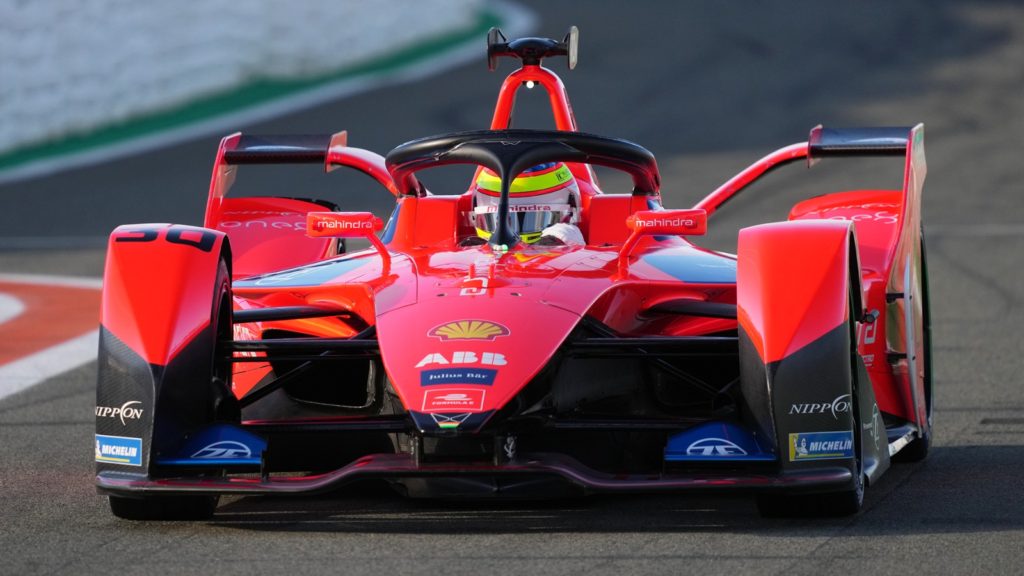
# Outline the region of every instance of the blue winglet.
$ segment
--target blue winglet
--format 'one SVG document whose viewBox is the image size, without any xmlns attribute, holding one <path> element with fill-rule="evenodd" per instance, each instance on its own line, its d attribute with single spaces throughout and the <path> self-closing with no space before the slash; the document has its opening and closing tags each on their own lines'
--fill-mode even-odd
<svg viewBox="0 0 1024 576">
<path fill-rule="evenodd" d="M 177 455 L 171 458 L 160 458 L 156 461 L 159 465 L 176 466 L 224 467 L 229 466 L 260 466 L 267 442 L 261 437 L 229 424 L 216 424 L 205 429 L 187 441 Z"/>
<path fill-rule="evenodd" d="M 709 422 L 670 436 L 664 451 L 664 459 L 669 462 L 696 462 L 773 461 L 777 458 L 771 451 L 761 446 L 756 437 L 743 427 L 727 422 Z"/>
</svg>

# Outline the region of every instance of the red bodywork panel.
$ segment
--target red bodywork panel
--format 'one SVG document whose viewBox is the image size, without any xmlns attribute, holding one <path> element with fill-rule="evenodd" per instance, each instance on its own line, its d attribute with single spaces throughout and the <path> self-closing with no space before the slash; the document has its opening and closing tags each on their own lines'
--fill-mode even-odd
<svg viewBox="0 0 1024 576">
<path fill-rule="evenodd" d="M 226 239 L 224 233 L 196 227 L 164 224 L 144 224 L 117 227 L 110 237 L 105 268 L 101 312 L 102 325 L 149 364 L 165 365 L 196 335 L 210 324 L 213 295 L 209 290 L 215 283 L 222 246 Z"/>
<path fill-rule="evenodd" d="M 307 213 L 324 210 L 324 206 L 310 202 L 285 198 L 251 197 L 247 198 L 226 198 L 219 203 L 220 208 L 212 223 L 214 229 L 226 233 L 232 240 L 233 276 L 241 278 L 269 271 L 285 269 L 335 256 L 337 242 L 330 238 L 312 238 L 306 234 Z"/>
<path fill-rule="evenodd" d="M 738 305 L 737 316 L 739 323 L 750 337 L 759 355 L 765 364 L 779 361 L 818 339 L 848 319 L 846 292 L 849 288 L 850 225 L 840 221 L 816 220 L 797 223 L 771 223 L 741 230 L 738 243 L 737 298 Z M 809 236 L 815 239 L 813 244 L 808 243 Z"/>
<path fill-rule="evenodd" d="M 457 412 L 479 412 L 499 409 L 540 371 L 583 316 L 588 313 L 620 332 L 662 330 L 664 334 L 700 334 L 733 328 L 736 322 L 721 319 L 687 324 L 641 319 L 637 307 L 622 306 L 626 302 L 651 303 L 682 297 L 702 300 L 735 294 L 731 285 L 697 283 L 686 285 L 652 266 L 642 266 L 644 252 L 655 249 L 697 250 L 678 238 L 658 241 L 648 238 L 634 256 L 638 264 L 623 278 L 617 266 L 618 248 L 547 247 L 520 245 L 507 252 L 493 252 L 489 246 L 458 248 L 449 228 L 445 238 L 428 247 L 417 242 L 423 238 L 438 239 L 422 227 L 439 223 L 436 217 L 419 220 L 423 213 L 455 215 L 461 197 L 404 197 L 398 222 L 421 222 L 416 234 L 397 234 L 388 246 L 392 253 L 390 274 L 382 276 L 381 260 L 372 253 L 335 259 L 341 275 L 326 273 L 323 285 L 274 287 L 273 275 L 235 283 L 235 294 L 248 307 L 254 304 L 269 306 L 328 304 L 347 306 L 367 322 L 375 325 L 385 368 L 406 409 L 424 412 L 453 412 L 443 398 L 463 398 Z M 321 322 L 317 325 L 307 321 L 289 321 L 289 329 L 325 337 L 349 337 L 353 330 L 342 323 Z M 719 256 L 728 268 L 733 260 Z M 467 388 L 481 391 L 468 395 Z M 441 217 L 441 224 L 452 221 Z"/>
<path fill-rule="evenodd" d="M 788 218 L 792 220 L 835 220 L 852 222 L 856 231 L 861 267 L 861 283 L 865 296 L 864 311 L 879 313 L 873 323 L 863 325 L 860 332 L 859 351 L 874 385 L 877 403 L 882 411 L 904 415 L 904 400 L 895 384 L 892 368 L 887 360 L 887 343 L 884 335 L 887 331 L 886 290 L 889 272 L 892 268 L 903 198 L 900 190 L 869 190 L 832 193 L 803 201 L 793 207 Z"/>
</svg>

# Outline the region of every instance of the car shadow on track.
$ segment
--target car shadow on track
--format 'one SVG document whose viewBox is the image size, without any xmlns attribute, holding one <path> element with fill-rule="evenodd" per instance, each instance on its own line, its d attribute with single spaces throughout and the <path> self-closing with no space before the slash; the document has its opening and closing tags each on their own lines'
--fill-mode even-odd
<svg viewBox="0 0 1024 576">
<path fill-rule="evenodd" d="M 607 495 L 546 501 L 442 500 L 417 500 L 400 497 L 384 484 L 364 484 L 324 496 L 292 498 L 252 497 L 225 500 L 211 524 L 244 530 L 298 532 L 454 534 L 672 532 L 772 533 L 778 535 L 803 535 L 822 530 L 843 529 L 849 533 L 882 534 L 987 532 L 1024 529 L 1024 505 L 1015 486 L 1024 473 L 1024 446 L 973 446 L 935 448 L 928 462 L 896 465 L 868 492 L 864 511 L 856 517 L 829 519 L 794 519 L 770 520 L 759 518 L 752 496 L 741 494 L 701 495 Z"/>
</svg>

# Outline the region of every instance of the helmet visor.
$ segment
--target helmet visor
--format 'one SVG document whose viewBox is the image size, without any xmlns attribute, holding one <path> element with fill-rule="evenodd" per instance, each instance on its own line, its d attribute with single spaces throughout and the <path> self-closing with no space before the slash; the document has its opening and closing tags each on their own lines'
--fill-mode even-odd
<svg viewBox="0 0 1024 576">
<path fill-rule="evenodd" d="M 572 207 L 568 204 L 537 204 L 533 205 L 509 205 L 509 226 L 521 236 L 539 234 L 545 229 L 555 224 L 570 222 L 572 217 Z M 497 226 L 497 205 L 479 206 L 474 209 L 474 225 L 480 231 L 489 235 L 495 231 Z"/>
</svg>

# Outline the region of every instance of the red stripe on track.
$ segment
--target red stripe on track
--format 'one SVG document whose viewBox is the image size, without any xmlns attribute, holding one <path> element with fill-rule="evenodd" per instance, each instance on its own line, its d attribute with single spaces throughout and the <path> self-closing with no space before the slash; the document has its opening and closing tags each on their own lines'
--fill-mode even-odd
<svg viewBox="0 0 1024 576">
<path fill-rule="evenodd" d="M 19 315 L 0 325 L 0 366 L 74 338 L 97 328 L 99 323 L 100 293 L 99 289 L 9 282 L 0 281 L 0 292 L 15 297 L 23 303 L 25 310 Z"/>
</svg>

